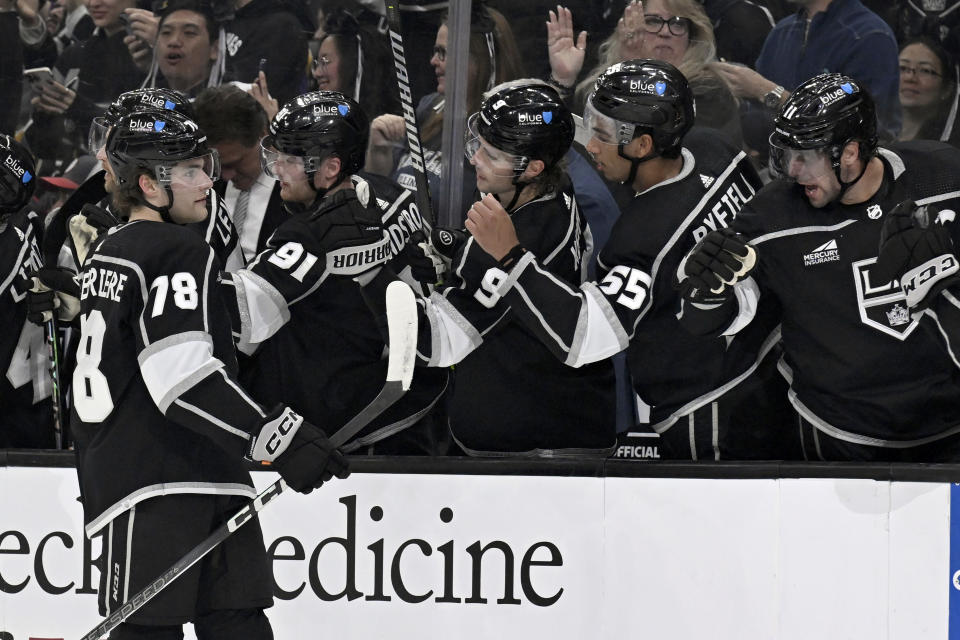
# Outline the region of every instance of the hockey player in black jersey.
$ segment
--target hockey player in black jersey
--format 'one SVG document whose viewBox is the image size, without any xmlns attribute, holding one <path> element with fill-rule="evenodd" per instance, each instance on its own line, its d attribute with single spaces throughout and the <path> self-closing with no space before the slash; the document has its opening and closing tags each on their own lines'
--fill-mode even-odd
<svg viewBox="0 0 960 640">
<path fill-rule="evenodd" d="M 35 167 L 30 153 L 10 136 L 0 134 L 0 326 L 4 327 L 0 346 L 0 447 L 54 447 L 50 398 L 52 389 L 49 368 L 49 358 L 43 328 L 27 321 L 27 298 L 31 283 L 29 275 L 40 266 L 40 242 L 42 235 L 42 222 L 37 214 L 26 209 L 35 188 Z"/>
<path fill-rule="evenodd" d="M 82 211 L 83 205 L 102 203 L 105 207 L 109 205 L 108 195 L 113 191 L 114 181 L 103 148 L 106 136 L 111 126 L 123 116 L 135 112 L 149 110 L 172 110 L 191 118 L 192 106 L 187 97 L 174 90 L 159 88 L 131 90 L 122 94 L 108 106 L 103 115 L 94 119 L 91 124 L 87 141 L 89 153 L 95 155 L 100 162 L 102 170 L 89 177 L 71 196 L 61 208 L 50 225 L 50 230 L 44 242 L 44 256 L 46 265 L 55 265 L 62 246 L 73 249 L 75 265 L 79 263 L 76 248 L 68 241 L 70 220 Z M 188 227 L 202 236 L 215 251 L 220 261 L 227 270 L 243 267 L 242 253 L 238 250 L 238 238 L 231 219 L 221 198 L 211 191 L 209 207 L 210 215 Z M 75 226 L 79 224 L 79 220 L 72 220 Z"/>
<path fill-rule="evenodd" d="M 81 339 L 73 385 L 73 426 L 78 452 L 78 468 L 87 536 L 104 535 L 99 594 L 100 615 L 112 615 L 128 598 L 155 579 L 256 493 L 243 460 L 266 461 L 297 491 L 308 492 L 333 476 L 346 477 L 347 462 L 328 442 L 323 432 L 286 407 L 265 410 L 236 383 L 236 363 L 229 316 L 216 286 L 219 263 L 210 247 L 184 226 L 207 217 L 207 194 L 217 173 L 217 157 L 193 122 L 170 110 L 140 112 L 120 117 L 111 127 L 104 148 L 115 181 L 113 207 L 127 222 L 109 230 L 88 258 L 81 274 Z M 198 638 L 245 638 L 266 640 L 273 637 L 263 609 L 272 604 L 272 574 L 257 521 L 239 530 L 119 626 L 110 638 L 180 638 L 182 623 L 193 622 Z"/>
<path fill-rule="evenodd" d="M 729 345 L 721 338 L 692 338 L 678 324 L 674 313 L 677 300 L 672 282 L 681 258 L 708 230 L 726 227 L 761 183 L 746 157 L 712 134 L 688 135 L 694 119 L 693 97 L 684 75 L 666 62 L 635 59 L 609 68 L 598 80 L 586 110 L 585 122 L 592 136 L 587 148 L 607 180 L 622 181 L 634 191 L 631 200 L 621 203 L 621 213 L 597 262 L 602 279 L 596 283 L 556 277 L 543 268 L 544 258 L 499 210 L 482 201 L 469 212 L 467 226 L 477 243 L 502 264 L 483 277 L 490 296 L 508 301 L 523 324 L 566 364 L 578 368 L 625 350 L 637 395 L 651 407 L 650 421 L 669 457 L 700 459 L 726 458 L 730 421 L 761 422 L 758 415 L 738 414 L 739 396 L 731 401 L 730 388 L 757 382 L 749 376 L 757 364 L 739 341 Z M 776 342 L 768 333 L 748 336 L 750 344 Z M 737 451 L 738 456 L 767 457 L 775 454 L 767 450 Z M 768 417 L 764 409 L 756 406 L 755 413 Z"/>
<path fill-rule="evenodd" d="M 297 407 L 309 419 L 325 425 L 341 426 L 362 410 L 380 392 L 386 373 L 385 340 L 352 278 L 391 259 L 391 238 L 384 232 L 382 221 L 393 213 L 380 211 L 372 185 L 355 175 L 362 167 L 369 134 L 369 121 L 357 102 L 337 92 L 309 92 L 289 102 L 277 113 L 262 144 L 263 171 L 281 183 L 280 195 L 292 216 L 275 230 L 265 249 L 246 267 L 224 278 L 225 296 L 232 301 L 239 351 L 254 356 L 242 379 L 255 398 L 267 403 L 285 402 Z M 415 376 L 411 390 L 344 448 L 349 451 L 375 444 L 377 453 L 434 453 L 436 444 L 430 422 L 422 420 L 445 391 L 447 371 L 429 370 Z"/>
<path fill-rule="evenodd" d="M 436 368 L 455 364 L 452 389 L 447 404 L 450 433 L 461 451 L 477 456 L 574 456 L 611 454 L 615 446 L 614 381 L 611 363 L 606 359 L 577 369 L 566 367 L 516 318 L 510 303 L 496 294 L 494 283 L 483 281 L 484 272 L 498 264 L 462 231 L 438 229 L 434 236 L 453 267 L 442 287 L 420 302 L 422 320 L 418 352 L 422 362 Z M 589 229 L 578 208 L 574 191 L 561 161 L 572 143 L 574 132 L 573 118 L 555 89 L 539 80 L 518 80 L 494 87 L 485 97 L 478 112 L 469 117 L 465 152 L 476 171 L 477 185 L 487 206 L 496 206 L 512 219 L 526 247 L 541 258 L 543 269 L 553 277 L 577 283 L 583 281 L 593 247 Z M 392 277 L 386 269 L 363 288 L 375 312 L 382 315 L 382 290 Z"/>
<path fill-rule="evenodd" d="M 732 233 L 710 233 L 686 260 L 682 322 L 696 332 L 732 335 L 748 327 L 753 315 L 770 309 L 781 318 L 784 355 L 779 367 L 791 386 L 790 399 L 796 410 L 805 454 L 810 459 L 927 462 L 960 460 L 960 373 L 953 354 L 942 348 L 933 332 L 918 330 L 922 317 L 910 315 L 911 295 L 906 296 L 889 265 L 877 263 L 881 232 L 897 206 L 908 199 L 933 211 L 956 211 L 960 203 L 960 151 L 942 143 L 915 141 L 878 148 L 875 108 L 871 97 L 856 80 L 837 74 L 822 74 L 800 85 L 780 109 L 770 141 L 772 168 L 785 177 L 766 185 L 737 217 Z"/>
</svg>

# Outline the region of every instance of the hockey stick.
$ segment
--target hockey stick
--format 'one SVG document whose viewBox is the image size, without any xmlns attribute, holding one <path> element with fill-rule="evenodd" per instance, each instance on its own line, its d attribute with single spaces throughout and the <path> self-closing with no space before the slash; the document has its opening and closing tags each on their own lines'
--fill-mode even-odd
<svg viewBox="0 0 960 640">
<path fill-rule="evenodd" d="M 386 296 L 389 349 L 386 383 L 376 398 L 353 419 L 330 438 L 330 442 L 338 448 L 395 402 L 410 388 L 415 364 L 418 320 L 414 293 L 406 283 L 394 281 L 387 287 Z M 172 582 L 238 529 L 249 521 L 268 504 L 288 488 L 285 481 L 279 478 L 191 550 L 160 576 L 121 605 L 118 611 L 102 621 L 93 629 L 83 636 L 81 640 L 99 640 L 126 620 Z"/>
<path fill-rule="evenodd" d="M 427 221 L 431 229 L 436 225 L 436 219 L 433 210 L 420 135 L 416 120 L 416 114 L 412 99 L 401 31 L 400 13 L 395 2 L 386 2 L 386 15 L 389 26 L 392 53 L 394 57 L 396 74 L 400 98 L 407 135 L 407 144 L 412 163 L 415 169 L 416 191 L 416 203 L 421 213 Z M 426 241 L 426 238 L 421 238 L 420 241 Z"/>
<path fill-rule="evenodd" d="M 55 447 L 59 450 L 63 448 L 63 409 L 61 392 L 59 334 L 55 317 L 51 317 L 45 324 L 46 339 L 48 346 L 50 362 L 49 371 L 52 383 L 52 412 L 55 442 Z"/>
</svg>

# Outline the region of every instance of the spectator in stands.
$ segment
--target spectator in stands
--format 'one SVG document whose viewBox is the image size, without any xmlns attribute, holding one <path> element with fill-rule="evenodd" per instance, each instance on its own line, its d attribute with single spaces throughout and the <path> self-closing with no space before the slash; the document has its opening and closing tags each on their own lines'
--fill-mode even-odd
<svg viewBox="0 0 960 640">
<path fill-rule="evenodd" d="M 234 0 L 235 16 L 225 25 L 226 75 L 228 80 L 251 83 L 258 79 L 259 71 L 263 71 L 270 84 L 270 90 L 281 105 L 305 90 L 308 61 L 307 35 L 313 31 L 312 25 L 305 24 L 288 8 L 293 6 L 277 0 Z"/>
<path fill-rule="evenodd" d="M 463 117 L 478 110 L 484 91 L 502 82 L 517 79 L 522 75 L 522 65 L 512 30 L 501 13 L 476 3 L 471 19 L 467 89 L 467 110 Z M 431 64 L 437 77 L 437 90 L 420 101 L 416 111 L 426 167 L 432 194 L 438 194 L 441 168 L 440 149 L 444 115 L 444 99 L 448 37 L 447 16 L 444 16 L 437 33 Z M 415 171 L 405 150 L 406 132 L 402 116 L 386 114 L 372 120 L 366 170 L 381 175 L 390 175 L 405 188 L 415 188 Z M 475 177 L 469 168 L 465 168 L 462 202 L 467 202 L 473 190 Z M 491 50 L 495 57 L 491 60 Z"/>
<path fill-rule="evenodd" d="M 55 81 L 41 84 L 42 89 L 32 101 L 35 111 L 33 128 L 40 138 L 54 130 L 51 121 L 63 116 L 68 123 L 66 129 L 73 132 L 77 140 L 86 135 L 93 118 L 101 113 L 106 105 L 123 92 L 138 87 L 143 79 L 143 73 L 136 67 L 124 42 L 125 32 L 122 16 L 125 9 L 133 6 L 135 0 L 87 0 L 87 9 L 97 29 L 88 40 L 67 47 L 56 63 L 56 68 L 63 78 L 77 77 L 75 89 Z M 47 140 L 39 141 L 41 149 Z"/>
<path fill-rule="evenodd" d="M 22 92 L 24 61 L 24 46 L 34 44 L 43 38 L 45 27 L 37 12 L 37 0 L 0 0 L 0 97 L 0 131 L 12 131 L 16 130 Z"/>
<path fill-rule="evenodd" d="M 196 96 L 205 86 L 219 86 L 223 71 L 224 58 L 220 55 L 219 30 L 209 5 L 198 0 L 171 0 L 166 3 L 160 19 L 153 66 L 145 83 L 146 87 L 164 87 L 173 89 L 189 96 Z"/>
<path fill-rule="evenodd" d="M 84 4 L 81 0 L 62 0 L 51 7 L 48 22 L 48 31 L 52 37 L 58 55 L 66 48 L 73 44 L 87 39 L 92 33 L 95 27 Z"/>
<path fill-rule="evenodd" d="M 956 0 L 867 0 L 862 0 L 865 6 L 876 13 L 890 25 L 898 41 L 901 45 L 918 36 L 926 36 L 941 43 L 955 60 L 960 54 L 960 3 Z"/>
<path fill-rule="evenodd" d="M 284 209 L 280 193 L 281 183 L 263 173 L 260 161 L 260 142 L 267 132 L 268 121 L 265 112 L 253 97 L 236 87 L 226 85 L 207 89 L 200 94 L 194 104 L 196 122 L 207 135 L 209 144 L 219 152 L 221 167 L 221 180 L 216 183 L 214 188 L 223 198 L 232 216 L 245 262 L 250 260 L 264 249 L 269 238 L 280 224 L 289 218 L 289 213 Z"/>
<path fill-rule="evenodd" d="M 24 68 L 46 67 L 53 67 L 63 50 L 71 44 L 86 40 L 93 33 L 94 25 L 81 0 L 66 0 L 62 3 L 57 0 L 41 2 L 39 12 L 45 24 L 45 32 L 40 41 L 27 47 L 24 52 Z"/>
<path fill-rule="evenodd" d="M 533 77 L 548 78 L 551 71 L 548 58 L 542 55 L 547 45 L 547 34 L 543 28 L 544 15 L 557 6 L 556 0 L 528 0 L 522 3 L 515 0 L 487 0 L 487 4 L 503 13 L 508 20 L 515 34 L 519 35 L 517 42 L 527 74 Z M 623 0 L 605 2 L 601 9 L 597 0 L 566 0 L 565 5 L 576 16 L 577 28 L 584 30 L 589 34 L 609 34 L 623 10 Z M 598 47 L 602 37 L 590 37 L 587 43 L 585 66 L 590 69 L 597 64 Z"/>
<path fill-rule="evenodd" d="M 726 82 L 714 69 L 716 48 L 711 22 L 697 0 L 647 0 L 643 3 L 634 1 L 628 4 L 616 29 L 600 47 L 600 64 L 589 72 L 576 86 L 574 102 L 579 113 L 598 76 L 615 63 L 631 59 L 653 59 L 666 61 L 678 68 L 688 80 L 693 91 L 697 106 L 697 124 L 722 130 L 738 147 L 741 139 L 738 104 Z M 581 70 L 582 54 L 578 57 L 570 47 L 560 48 L 551 33 L 547 38 L 553 79 L 568 89 L 573 86 Z M 557 13 L 551 12 L 547 33 L 564 30 L 570 17 L 568 10 L 560 9 Z M 585 36 L 581 36 L 574 48 L 581 51 Z"/>
<path fill-rule="evenodd" d="M 313 61 L 313 76 L 319 90 L 338 91 L 354 98 L 371 117 L 386 113 L 400 114 L 399 93 L 395 90 L 396 80 L 392 54 L 387 36 L 360 22 L 352 15 L 344 11 L 336 11 L 327 14 L 323 28 L 324 34 L 320 39 L 317 57 Z"/>
<path fill-rule="evenodd" d="M 712 24 L 716 41 L 716 56 L 723 61 L 741 63 L 753 67 L 761 50 L 766 37 L 775 24 L 773 17 L 767 8 L 750 0 L 700 0 Z"/>
<path fill-rule="evenodd" d="M 907 42 L 900 52 L 900 99 L 903 111 L 903 125 L 899 140 L 928 139 L 944 141 L 958 146 L 960 140 L 960 128 L 956 124 L 958 106 L 957 69 L 950 56 L 940 43 L 927 37 L 918 37 Z"/>
<path fill-rule="evenodd" d="M 721 63 L 720 69 L 739 97 L 754 100 L 766 108 L 766 124 L 751 140 L 751 146 L 758 149 L 766 145 L 766 136 L 772 129 L 772 116 L 786 100 L 790 92 L 803 81 L 825 71 L 841 73 L 860 81 L 875 99 L 881 128 L 881 139 L 895 136 L 901 128 L 898 80 L 897 44 L 891 29 L 881 18 L 864 7 L 860 0 L 794 0 L 802 9 L 780 21 L 768 36 L 754 70 L 746 66 Z M 750 117 L 756 121 L 756 113 L 751 112 Z"/>
</svg>

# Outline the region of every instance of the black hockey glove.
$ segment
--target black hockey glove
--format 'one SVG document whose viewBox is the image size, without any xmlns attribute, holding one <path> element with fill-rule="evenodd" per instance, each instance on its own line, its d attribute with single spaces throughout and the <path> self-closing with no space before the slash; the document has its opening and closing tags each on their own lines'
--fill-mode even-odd
<svg viewBox="0 0 960 640">
<path fill-rule="evenodd" d="M 412 274 L 420 283 L 434 284 L 446 282 L 450 273 L 452 261 L 459 249 L 465 244 L 469 237 L 466 231 L 442 227 L 436 227 L 432 230 L 430 242 L 420 242 L 415 245 L 407 243 L 401 253 L 406 263 L 410 265 Z"/>
<path fill-rule="evenodd" d="M 389 237 L 382 227 L 380 209 L 374 204 L 366 206 L 360 202 L 354 190 L 343 190 L 326 197 L 320 210 L 311 217 L 309 225 L 326 253 L 326 262 L 329 272 L 335 275 L 355 277 L 377 270 L 389 261 L 392 257 Z"/>
<path fill-rule="evenodd" d="M 747 276 L 756 264 L 756 250 L 749 245 L 744 237 L 729 228 L 709 232 L 693 249 L 686 257 L 683 270 L 686 277 L 677 285 L 681 295 L 695 302 L 721 303 L 732 295 L 732 285 Z"/>
<path fill-rule="evenodd" d="M 293 490 L 307 494 L 335 476 L 342 479 L 349 475 L 348 461 L 329 441 L 322 430 L 306 421 L 291 409 L 280 406 L 265 418 L 251 440 L 248 457 L 258 462 L 269 462 Z"/>
<path fill-rule="evenodd" d="M 908 306 L 914 310 L 926 308 L 939 292 L 960 280 L 960 267 L 951 236 L 945 224 L 953 221 L 955 213 L 944 211 L 934 214 L 925 206 L 919 207 L 910 199 L 897 205 L 888 215 L 882 227 L 878 259 L 870 275 L 877 284 L 899 279 Z"/>
<path fill-rule="evenodd" d="M 411 243 L 405 244 L 399 255 L 404 264 L 409 265 L 413 278 L 424 284 L 436 284 L 445 281 L 447 265 L 439 254 L 427 242 L 421 242 L 415 245 Z"/>
<path fill-rule="evenodd" d="M 431 244 L 436 251 L 445 259 L 448 265 L 455 256 L 458 250 L 466 243 L 470 236 L 465 230 L 441 227 L 435 227 L 431 233 Z"/>
<path fill-rule="evenodd" d="M 27 296 L 27 316 L 30 321 L 41 326 L 52 319 L 55 309 L 59 320 L 72 321 L 80 311 L 80 295 L 79 276 L 70 269 L 59 267 L 44 267 L 30 274 L 33 281 L 33 286 Z"/>
</svg>

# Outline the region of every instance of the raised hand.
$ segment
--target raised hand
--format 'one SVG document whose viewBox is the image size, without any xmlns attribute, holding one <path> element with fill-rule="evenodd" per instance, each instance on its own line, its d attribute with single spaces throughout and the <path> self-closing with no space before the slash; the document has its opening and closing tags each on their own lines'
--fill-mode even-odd
<svg viewBox="0 0 960 640">
<path fill-rule="evenodd" d="M 547 40 L 549 57 L 553 78 L 561 84 L 567 87 L 573 87 L 583 66 L 585 53 L 587 32 L 581 31 L 575 42 L 573 28 L 572 13 L 568 8 L 558 5 L 556 12 L 549 10 L 549 19 L 547 23 Z"/>
<path fill-rule="evenodd" d="M 616 29 L 623 60 L 645 57 L 643 53 L 644 40 L 646 36 L 644 7 L 641 1 L 632 0 L 625 8 L 623 17 L 619 20 Z"/>
</svg>

